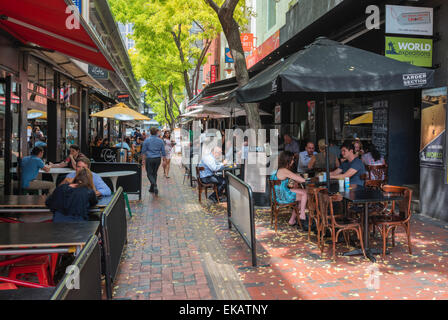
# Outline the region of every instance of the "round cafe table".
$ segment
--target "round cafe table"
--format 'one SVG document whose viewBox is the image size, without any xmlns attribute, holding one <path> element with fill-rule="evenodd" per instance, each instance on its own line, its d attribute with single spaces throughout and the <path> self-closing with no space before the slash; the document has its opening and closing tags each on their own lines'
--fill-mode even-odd
<svg viewBox="0 0 448 320">
<path fill-rule="evenodd" d="M 66 174 L 76 171 L 70 168 L 50 168 L 50 170 L 51 171 L 47 172 L 41 169 L 39 171 L 40 174 L 46 173 L 51 174 L 53 182 L 56 183 L 57 177 L 60 174 Z M 16 173 L 17 172 L 17 168 L 13 167 L 11 170 L 12 173 Z"/>
<path fill-rule="evenodd" d="M 109 172 L 104 172 L 98 173 L 99 176 L 103 178 L 110 178 L 112 182 L 113 186 L 113 192 L 117 191 L 116 190 L 116 186 L 118 178 L 118 177 L 132 175 L 137 173 L 134 171 L 111 171 Z"/>
</svg>

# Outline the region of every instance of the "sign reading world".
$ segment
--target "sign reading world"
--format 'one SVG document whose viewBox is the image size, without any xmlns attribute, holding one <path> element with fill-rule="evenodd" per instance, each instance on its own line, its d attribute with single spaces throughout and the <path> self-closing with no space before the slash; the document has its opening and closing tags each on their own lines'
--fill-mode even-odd
<svg viewBox="0 0 448 320">
<path fill-rule="evenodd" d="M 386 5 L 386 33 L 432 36 L 433 34 L 433 8 L 416 7 L 404 6 Z"/>
<path fill-rule="evenodd" d="M 99 67 L 95 66 L 89 64 L 88 69 L 88 73 L 95 79 L 108 79 L 109 77 L 108 71 Z"/>
<path fill-rule="evenodd" d="M 432 67 L 432 62 L 433 40 L 431 39 L 403 38 L 399 37 L 386 37 L 385 48 L 385 56 L 399 61 L 406 62 L 416 66 L 428 67 Z"/>
</svg>

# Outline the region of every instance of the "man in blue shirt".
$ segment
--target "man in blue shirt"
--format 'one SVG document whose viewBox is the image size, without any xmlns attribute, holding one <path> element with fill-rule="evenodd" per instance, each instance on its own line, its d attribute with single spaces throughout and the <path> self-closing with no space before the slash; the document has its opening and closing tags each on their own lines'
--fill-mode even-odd
<svg viewBox="0 0 448 320">
<path fill-rule="evenodd" d="M 122 141 L 121 137 L 119 140 L 119 144 L 118 142 L 115 146 L 117 148 L 123 148 L 129 151 L 130 151 L 130 147 L 128 143 L 126 142 L 122 142 Z"/>
<path fill-rule="evenodd" d="M 222 157 L 222 149 L 217 146 L 213 148 L 211 153 L 206 154 L 201 160 L 199 167 L 203 167 L 205 169 L 200 172 L 200 178 L 203 183 L 208 184 L 216 184 L 218 189 L 218 195 L 220 198 L 222 194 L 225 187 L 225 181 L 224 177 L 216 174 L 218 172 L 224 169 L 226 164 L 226 160 L 219 162 Z M 217 198 L 215 193 L 212 193 L 208 198 L 213 202 L 217 203 Z"/>
<path fill-rule="evenodd" d="M 92 174 L 93 181 L 96 191 L 96 196 L 99 197 L 104 196 L 104 197 L 112 195 L 111 194 L 111 190 L 98 174 L 91 172 Z M 76 164 L 76 172 L 72 172 L 68 174 L 67 174 L 66 178 L 61 182 L 61 184 L 68 183 L 72 183 L 74 178 L 75 178 L 77 172 L 84 168 L 90 169 L 90 160 L 85 157 L 81 157 L 83 158 L 79 158 Z"/>
<path fill-rule="evenodd" d="M 297 172 L 302 173 L 307 171 L 308 169 L 308 164 L 312 158 L 313 156 L 317 154 L 317 152 L 315 152 L 315 146 L 313 142 L 308 142 L 305 148 L 305 151 L 300 152 L 299 155 L 299 160 L 297 168 Z"/>
<path fill-rule="evenodd" d="M 157 172 L 161 163 L 161 158 L 165 159 L 166 156 L 164 143 L 162 139 L 158 138 L 157 135 L 159 130 L 155 127 L 151 127 L 150 132 L 151 136 L 144 140 L 141 153 L 143 158 L 143 162 L 146 168 L 147 176 L 151 184 L 149 192 L 153 192 L 158 196 L 157 181 Z"/>
<path fill-rule="evenodd" d="M 42 159 L 44 152 L 42 148 L 38 147 L 34 147 L 31 152 L 31 155 L 23 158 L 21 162 L 21 168 L 22 172 L 21 179 L 22 188 L 30 190 L 49 190 L 49 193 L 52 193 L 55 188 L 55 184 L 53 182 L 40 180 L 35 180 L 38 174 L 40 169 L 42 169 L 46 172 L 50 172 L 50 166 L 45 165 Z"/>
<path fill-rule="evenodd" d="M 364 182 L 361 178 L 362 175 L 366 173 L 365 167 L 361 160 L 356 156 L 354 144 L 350 142 L 346 142 L 341 146 L 341 151 L 342 157 L 347 160 L 343 162 L 339 168 L 330 173 L 330 178 L 340 179 L 350 178 L 350 187 L 355 188 L 358 186 L 364 187 Z"/>
</svg>

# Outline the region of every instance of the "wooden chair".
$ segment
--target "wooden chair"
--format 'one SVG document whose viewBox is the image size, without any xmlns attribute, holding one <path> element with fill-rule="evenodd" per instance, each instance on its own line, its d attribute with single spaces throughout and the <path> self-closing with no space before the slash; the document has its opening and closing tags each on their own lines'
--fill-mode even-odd
<svg viewBox="0 0 448 320">
<path fill-rule="evenodd" d="M 365 182 L 365 186 L 367 187 L 379 189 L 385 184 L 387 183 L 388 175 L 387 177 L 388 171 L 388 167 L 385 163 L 385 165 L 366 165 L 366 167 L 368 174 L 367 178 Z"/>
<path fill-rule="evenodd" d="M 325 243 L 323 238 L 327 229 L 330 231 L 332 239 L 333 251 L 332 259 L 336 260 L 336 243 L 340 232 L 343 232 L 344 238 L 348 247 L 348 231 L 355 231 L 360 242 L 364 257 L 366 257 L 362 237 L 362 231 L 361 224 L 356 220 L 347 218 L 342 215 L 335 215 L 333 209 L 333 202 L 337 202 L 342 201 L 342 197 L 339 193 L 330 197 L 327 189 L 315 189 L 314 191 L 317 196 L 317 212 L 320 217 L 321 226 L 320 227 L 321 236 L 320 243 L 321 255 L 323 254 Z"/>
<path fill-rule="evenodd" d="M 317 197 L 314 191 L 316 189 L 315 185 L 311 184 L 310 184 L 306 186 L 307 194 L 308 198 L 307 196 L 308 219 L 309 223 L 308 228 L 308 241 L 310 241 L 311 235 L 311 227 L 310 222 L 314 221 L 316 226 L 317 232 L 317 244 L 320 248 L 320 217 L 317 213 Z M 324 189 L 322 188 L 316 188 L 319 189 Z"/>
<path fill-rule="evenodd" d="M 285 204 L 279 204 L 277 201 L 275 186 L 280 186 L 283 180 L 273 180 L 269 179 L 269 193 L 271 209 L 271 226 L 272 228 L 273 220 L 275 220 L 275 232 L 277 232 L 278 218 L 279 211 L 283 209 L 291 209 L 296 211 L 296 215 L 297 217 L 296 219 L 301 229 L 302 227 L 299 216 L 299 209 L 297 205 L 297 201 Z"/>
<path fill-rule="evenodd" d="M 205 192 L 205 196 L 207 199 L 207 192 L 208 188 L 213 188 L 214 191 L 216 195 L 218 203 L 220 203 L 218 191 L 217 184 L 210 183 L 208 184 L 203 183 L 200 178 L 200 172 L 204 170 L 206 168 L 197 166 L 196 169 L 197 176 L 197 180 L 198 192 L 199 202 L 201 202 L 202 191 L 204 190 Z"/>
<path fill-rule="evenodd" d="M 410 235 L 410 221 L 412 213 L 411 206 L 412 194 L 412 190 L 406 187 L 396 187 L 398 192 L 400 192 L 404 197 L 404 199 L 398 202 L 398 213 L 395 212 L 395 201 L 392 205 L 392 208 L 389 212 L 389 214 L 384 214 L 373 217 L 373 223 L 376 228 L 379 228 L 382 237 L 383 243 L 383 251 L 382 255 L 385 259 L 387 243 L 387 237 L 392 229 L 392 246 L 395 247 L 395 230 L 397 227 L 401 227 L 405 230 L 407 237 L 408 244 L 409 254 L 412 254 L 411 240 Z"/>
</svg>

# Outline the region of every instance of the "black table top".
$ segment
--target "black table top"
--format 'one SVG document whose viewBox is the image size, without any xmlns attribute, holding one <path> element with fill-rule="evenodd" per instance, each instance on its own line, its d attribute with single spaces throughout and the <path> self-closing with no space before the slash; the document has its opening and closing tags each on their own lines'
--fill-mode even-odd
<svg viewBox="0 0 448 320">
<path fill-rule="evenodd" d="M 100 223 L 96 221 L 87 221 L 85 222 L 61 223 L 0 223 L 0 249 L 24 247 L 37 247 L 60 246 L 72 246 L 83 245 L 87 242 L 91 235 L 96 234 Z"/>
<path fill-rule="evenodd" d="M 355 190 L 351 190 L 347 192 L 342 193 L 343 197 L 347 200 L 354 203 L 361 203 L 380 202 L 384 202 L 398 200 L 402 200 L 403 196 L 397 193 L 391 194 L 383 192 L 383 191 L 364 188 L 360 188 Z"/>
<path fill-rule="evenodd" d="M 26 288 L 20 287 L 16 290 L 0 290 L 0 300 L 50 300 L 51 297 L 55 290 L 55 287 L 47 288 Z"/>
<path fill-rule="evenodd" d="M 0 209 L 20 209 L 18 208 L 30 209 L 30 213 L 34 209 L 46 209 L 47 207 L 45 203 L 47 197 L 43 195 L 38 196 L 34 195 L 11 195 L 9 196 L 0 196 Z M 98 203 L 92 209 L 104 208 L 109 204 L 113 197 L 113 195 L 109 196 L 103 197 L 98 198 Z"/>
</svg>

